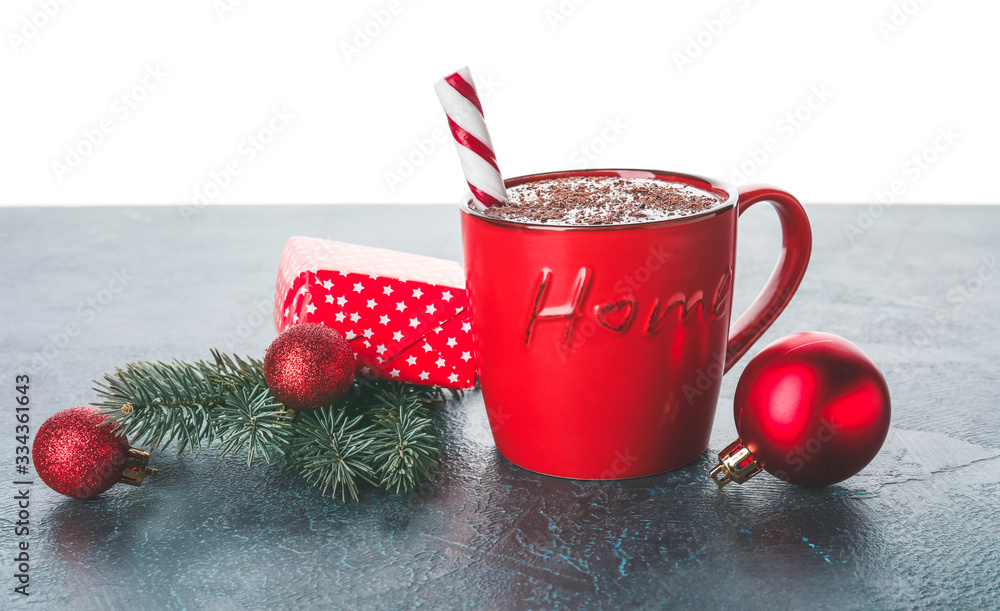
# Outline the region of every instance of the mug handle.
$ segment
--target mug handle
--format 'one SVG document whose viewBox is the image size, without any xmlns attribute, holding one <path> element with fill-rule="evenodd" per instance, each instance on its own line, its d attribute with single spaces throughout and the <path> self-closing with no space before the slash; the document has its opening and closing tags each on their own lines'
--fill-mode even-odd
<svg viewBox="0 0 1000 611">
<path fill-rule="evenodd" d="M 770 202 L 778 213 L 782 230 L 782 249 L 775 267 L 764 288 L 750 306 L 731 326 L 727 348 L 724 371 L 728 371 L 749 349 L 771 325 L 784 309 L 799 286 L 808 265 L 812 243 L 812 235 L 807 215 L 800 202 L 787 192 L 766 185 L 753 185 L 740 188 L 737 205 L 739 217 L 751 206 L 762 201 Z"/>
</svg>

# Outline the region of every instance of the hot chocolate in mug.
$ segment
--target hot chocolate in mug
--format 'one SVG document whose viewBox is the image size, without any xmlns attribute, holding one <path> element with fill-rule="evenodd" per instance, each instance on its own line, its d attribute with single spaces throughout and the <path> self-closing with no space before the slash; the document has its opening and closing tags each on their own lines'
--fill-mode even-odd
<svg viewBox="0 0 1000 611">
<path fill-rule="evenodd" d="M 507 188 L 552 178 L 610 177 L 659 180 L 691 186 L 719 197 L 719 205 L 698 213 L 664 220 L 612 225 L 563 225 L 505 220 L 471 209 L 471 197 L 461 207 L 464 260 L 481 389 L 498 452 L 515 464 L 542 474 L 579 479 L 613 479 L 645 476 L 676 469 L 697 459 L 707 449 L 722 377 L 775 320 L 793 296 L 806 270 L 811 250 L 811 231 L 804 208 L 790 193 L 764 186 L 736 189 L 715 180 L 672 172 L 637 170 L 592 170 L 541 174 L 506 180 Z M 764 289 L 745 313 L 730 325 L 738 217 L 757 202 L 770 202 L 778 212 L 784 241 L 779 260 Z"/>
</svg>

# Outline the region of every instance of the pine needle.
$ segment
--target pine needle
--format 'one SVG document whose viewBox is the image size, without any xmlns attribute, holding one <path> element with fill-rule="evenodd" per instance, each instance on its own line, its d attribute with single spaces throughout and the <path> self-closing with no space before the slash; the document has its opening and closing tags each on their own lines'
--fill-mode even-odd
<svg viewBox="0 0 1000 611">
<path fill-rule="evenodd" d="M 191 365 L 141 362 L 127 364 L 125 369 L 116 369 L 115 374 L 105 374 L 103 383 L 95 381 L 97 396 L 105 400 L 93 404 L 121 424 L 115 434 L 129 436 L 134 444 L 143 444 L 154 450 L 164 447 L 176 440 L 179 454 L 187 449 L 190 453 L 215 439 L 215 433 L 210 414 L 221 398 L 216 387 L 199 373 Z"/>
<path fill-rule="evenodd" d="M 370 456 L 367 449 L 372 441 L 366 434 L 371 428 L 361 424 L 362 416 L 348 419 L 344 411 L 326 408 L 318 411 L 301 413 L 297 434 L 292 443 L 299 469 L 305 479 L 320 487 L 324 495 L 329 487 L 335 499 L 339 488 L 341 495 L 341 501 L 345 501 L 345 490 L 354 500 L 358 500 L 358 479 L 374 484 L 376 475 L 368 463 Z"/>
<path fill-rule="evenodd" d="M 249 467 L 258 455 L 262 456 L 267 464 L 271 464 L 273 453 L 285 455 L 288 444 L 292 437 L 291 421 L 282 405 L 276 401 L 266 387 L 254 386 L 252 390 L 237 389 L 226 395 L 226 399 L 218 408 L 217 435 L 221 442 L 219 448 L 222 455 L 245 451 L 247 456 L 247 464 Z"/>
<path fill-rule="evenodd" d="M 433 422 L 401 407 L 389 416 L 382 419 L 376 424 L 376 439 L 373 452 L 373 460 L 379 467 L 380 486 L 397 493 L 411 490 L 430 479 L 431 473 L 437 466 L 438 449 L 435 444 L 436 438 L 429 433 Z"/>
</svg>

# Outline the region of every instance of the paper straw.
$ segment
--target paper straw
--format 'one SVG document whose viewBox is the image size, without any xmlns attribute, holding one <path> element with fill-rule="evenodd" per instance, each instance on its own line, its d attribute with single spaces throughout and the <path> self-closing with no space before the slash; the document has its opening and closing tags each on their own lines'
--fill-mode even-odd
<svg viewBox="0 0 1000 611">
<path fill-rule="evenodd" d="M 435 90 L 448 119 L 449 127 L 454 138 L 464 174 L 475 201 L 483 208 L 503 205 L 509 202 L 503 179 L 498 166 L 491 139 L 483 115 L 482 108 L 469 68 L 465 67 L 435 83 Z"/>
</svg>

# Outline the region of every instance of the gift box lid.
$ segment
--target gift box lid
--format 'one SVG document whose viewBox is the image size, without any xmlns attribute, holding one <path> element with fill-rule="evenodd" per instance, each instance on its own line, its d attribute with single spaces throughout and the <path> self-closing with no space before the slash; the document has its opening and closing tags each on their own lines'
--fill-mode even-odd
<svg viewBox="0 0 1000 611">
<path fill-rule="evenodd" d="M 463 268 L 457 262 L 385 249 L 307 237 L 294 236 L 286 244 L 282 268 L 286 290 L 303 271 L 317 271 L 323 269 L 345 270 L 360 274 L 390 276 L 402 280 L 409 280 L 465 289 L 465 278 Z"/>
<path fill-rule="evenodd" d="M 470 329 L 463 269 L 457 262 L 360 245 L 296 236 L 287 241 L 279 270 L 275 303 L 275 323 L 279 332 L 297 322 L 319 322 L 344 333 L 356 354 L 361 375 L 440 385 L 453 388 L 469 388 L 475 384 L 475 363 L 471 356 L 474 352 Z"/>
</svg>

